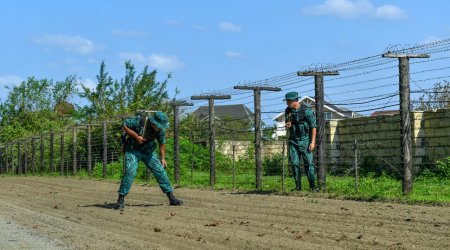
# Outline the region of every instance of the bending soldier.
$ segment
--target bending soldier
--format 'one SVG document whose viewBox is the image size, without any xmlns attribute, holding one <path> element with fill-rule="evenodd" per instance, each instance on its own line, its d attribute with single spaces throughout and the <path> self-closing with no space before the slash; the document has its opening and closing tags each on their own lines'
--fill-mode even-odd
<svg viewBox="0 0 450 250">
<path fill-rule="evenodd" d="M 173 194 L 173 190 L 165 170 L 166 166 L 165 153 L 166 148 L 165 143 L 165 130 L 169 125 L 167 116 L 162 112 L 158 111 L 148 116 L 138 116 L 127 119 L 123 122 L 123 129 L 127 137 L 124 142 L 125 148 L 126 169 L 122 178 L 119 190 L 119 197 L 115 209 L 124 209 L 124 198 L 129 192 L 136 174 L 139 160 L 142 160 L 148 169 L 149 168 L 155 177 L 162 191 L 168 196 L 170 205 L 178 206 L 184 202 L 175 198 Z M 158 141 L 159 147 L 159 160 L 155 152 L 156 147 L 156 141 Z"/>
</svg>

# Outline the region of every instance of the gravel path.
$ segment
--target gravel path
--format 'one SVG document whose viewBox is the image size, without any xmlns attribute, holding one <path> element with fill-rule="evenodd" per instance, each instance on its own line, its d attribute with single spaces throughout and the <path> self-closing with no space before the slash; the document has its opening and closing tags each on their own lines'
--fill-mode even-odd
<svg viewBox="0 0 450 250">
<path fill-rule="evenodd" d="M 71 249 L 63 242 L 59 240 L 51 238 L 45 235 L 40 234 L 36 231 L 29 230 L 22 226 L 15 223 L 10 219 L 0 217 L 0 249 L 46 249 L 50 250 Z"/>
</svg>

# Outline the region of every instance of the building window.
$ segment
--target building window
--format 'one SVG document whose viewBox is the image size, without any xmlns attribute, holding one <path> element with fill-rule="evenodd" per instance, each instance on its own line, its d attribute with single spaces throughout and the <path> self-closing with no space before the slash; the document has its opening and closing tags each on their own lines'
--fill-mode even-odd
<svg viewBox="0 0 450 250">
<path fill-rule="evenodd" d="M 324 112 L 324 120 L 331 120 L 332 118 L 332 113 L 330 112 Z"/>
</svg>

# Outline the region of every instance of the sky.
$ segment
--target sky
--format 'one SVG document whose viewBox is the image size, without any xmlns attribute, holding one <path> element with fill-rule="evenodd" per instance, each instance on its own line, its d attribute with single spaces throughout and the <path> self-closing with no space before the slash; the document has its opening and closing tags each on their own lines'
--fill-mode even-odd
<svg viewBox="0 0 450 250">
<path fill-rule="evenodd" d="M 92 88 L 96 86 L 96 79 L 102 60 L 106 65 L 106 69 L 113 78 L 120 79 L 125 75 L 124 62 L 130 59 L 140 73 L 145 65 L 158 71 L 158 78 L 162 80 L 171 72 L 167 88 L 170 98 L 174 97 L 178 88 L 177 99 L 187 99 L 192 96 L 228 89 L 234 86 L 269 79 L 299 70 L 309 65 L 340 63 L 379 54 L 395 43 L 405 46 L 432 42 L 450 38 L 450 1 L 444 0 L 422 1 L 398 0 L 316 0 L 306 1 L 232 0 L 222 1 L 200 0 L 154 0 L 150 1 L 128 0 L 74 0 L 70 1 L 50 0 L 3 0 L 0 4 L 0 26 L 3 34 L 0 38 L 0 101 L 5 101 L 9 91 L 5 86 L 14 86 L 31 76 L 59 81 L 71 75 L 77 76 L 82 83 Z M 269 110 L 284 108 L 283 97 L 286 88 L 282 92 L 267 99 L 277 100 Z M 252 100 L 251 93 L 247 93 L 229 104 Z M 207 102 L 196 102 L 196 105 L 205 105 Z M 73 102 L 84 102 L 75 98 Z M 253 104 L 245 104 L 252 109 Z"/>
</svg>

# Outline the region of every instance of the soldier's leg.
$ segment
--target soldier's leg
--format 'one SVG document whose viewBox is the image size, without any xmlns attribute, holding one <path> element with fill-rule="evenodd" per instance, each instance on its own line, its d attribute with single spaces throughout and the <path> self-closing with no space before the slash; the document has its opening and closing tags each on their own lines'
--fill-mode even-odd
<svg viewBox="0 0 450 250">
<path fill-rule="evenodd" d="M 155 177 L 161 189 L 167 196 L 169 200 L 170 205 L 174 206 L 178 206 L 183 204 L 183 201 L 176 198 L 175 197 L 173 193 L 173 190 L 166 172 L 163 166 L 158 158 L 155 153 L 152 153 L 152 154 L 147 157 L 146 157 L 144 161 L 146 165 L 151 171 Z"/>
<path fill-rule="evenodd" d="M 297 191 L 301 190 L 301 180 L 300 161 L 300 157 L 298 149 L 298 146 L 290 142 L 289 145 L 289 164 L 291 165 L 293 173 L 293 177 L 296 185 L 296 189 Z"/>
<path fill-rule="evenodd" d="M 315 190 L 315 171 L 312 152 L 305 148 L 305 149 L 301 151 L 302 158 L 303 158 L 305 173 L 308 179 L 309 185 L 311 190 Z"/>
<path fill-rule="evenodd" d="M 143 160 L 145 164 L 150 170 L 152 172 L 156 179 L 161 189 L 164 193 L 168 193 L 173 191 L 173 190 L 166 172 L 163 166 L 158 158 L 155 153 L 150 154 L 152 155 L 145 156 Z"/>
<path fill-rule="evenodd" d="M 138 165 L 139 157 L 139 153 L 135 151 L 130 151 L 132 152 L 125 152 L 126 162 L 126 166 L 124 174 L 122 178 L 120 187 L 118 193 L 122 196 L 126 196 L 129 192 L 135 177 Z"/>
</svg>

